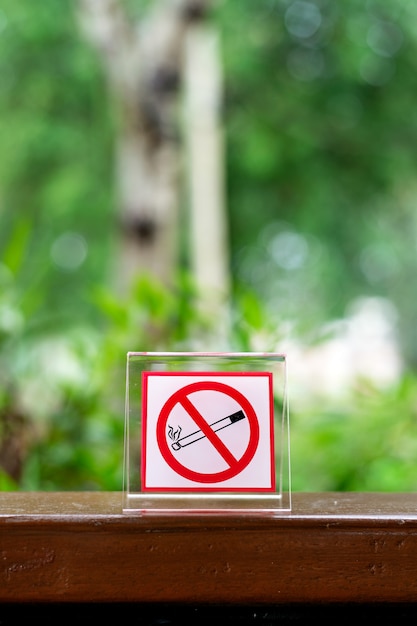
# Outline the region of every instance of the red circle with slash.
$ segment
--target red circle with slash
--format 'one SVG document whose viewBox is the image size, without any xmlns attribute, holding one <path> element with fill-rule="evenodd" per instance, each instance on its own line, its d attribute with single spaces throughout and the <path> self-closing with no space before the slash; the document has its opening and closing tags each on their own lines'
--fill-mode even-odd
<svg viewBox="0 0 417 626">
<path fill-rule="evenodd" d="M 158 446 L 165 461 L 176 473 L 187 479 L 201 483 L 222 482 L 236 476 L 247 467 L 253 458 L 259 442 L 259 423 L 255 412 L 251 404 L 243 394 L 230 386 L 216 381 L 200 381 L 186 386 L 175 392 L 164 405 L 159 416 L 156 430 Z M 220 455 L 225 459 L 229 466 L 226 470 L 214 473 L 200 473 L 183 466 L 173 455 L 169 447 L 166 437 L 166 426 L 171 412 L 177 404 L 181 405 L 202 430 Z M 248 445 L 240 459 L 236 459 L 224 445 L 222 441 L 200 414 L 189 398 L 190 394 L 204 390 L 217 391 L 227 395 L 238 402 L 248 418 L 250 433 Z"/>
</svg>

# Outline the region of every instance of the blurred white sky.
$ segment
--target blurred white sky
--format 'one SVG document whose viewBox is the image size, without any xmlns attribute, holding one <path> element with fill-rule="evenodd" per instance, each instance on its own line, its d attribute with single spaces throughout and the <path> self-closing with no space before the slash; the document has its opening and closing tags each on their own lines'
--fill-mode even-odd
<svg viewBox="0 0 417 626">
<path fill-rule="evenodd" d="M 352 306 L 350 314 L 345 319 L 335 323 L 325 330 L 329 332 L 330 338 L 314 347 L 307 347 L 296 341 L 290 339 L 279 349 L 287 354 L 290 396 L 295 402 L 314 396 L 330 398 L 335 397 L 342 397 L 348 393 L 358 379 L 367 379 L 377 387 L 382 388 L 397 381 L 402 371 L 402 362 L 400 352 L 397 345 L 395 328 L 396 320 L 396 312 L 390 303 L 383 299 L 370 297 L 359 300 Z"/>
</svg>

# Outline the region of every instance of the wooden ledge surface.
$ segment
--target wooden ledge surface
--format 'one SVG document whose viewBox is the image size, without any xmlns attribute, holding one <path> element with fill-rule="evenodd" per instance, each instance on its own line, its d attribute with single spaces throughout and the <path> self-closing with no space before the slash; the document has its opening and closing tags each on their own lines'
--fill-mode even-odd
<svg viewBox="0 0 417 626">
<path fill-rule="evenodd" d="M 417 493 L 293 493 L 291 512 L 272 515 L 252 513 L 203 514 L 159 513 L 146 514 L 122 513 L 122 493 L 84 492 L 2 492 L 0 496 L 0 603 L 38 602 L 120 602 L 245 605 L 363 603 L 417 603 Z"/>
</svg>

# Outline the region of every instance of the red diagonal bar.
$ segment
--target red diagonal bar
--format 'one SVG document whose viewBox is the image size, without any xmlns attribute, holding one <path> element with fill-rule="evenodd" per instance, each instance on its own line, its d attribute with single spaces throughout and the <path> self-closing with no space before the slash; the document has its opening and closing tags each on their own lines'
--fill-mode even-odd
<svg viewBox="0 0 417 626">
<path fill-rule="evenodd" d="M 234 466 L 239 461 L 233 455 L 217 434 L 212 429 L 208 423 L 189 399 L 187 395 L 180 399 L 183 407 L 194 421 L 198 427 L 212 444 L 230 467 Z"/>
</svg>

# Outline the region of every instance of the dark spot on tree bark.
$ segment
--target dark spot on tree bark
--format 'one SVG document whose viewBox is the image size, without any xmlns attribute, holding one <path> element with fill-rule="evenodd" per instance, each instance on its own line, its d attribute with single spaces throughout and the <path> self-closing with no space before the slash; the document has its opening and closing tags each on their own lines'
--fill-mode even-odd
<svg viewBox="0 0 417 626">
<path fill-rule="evenodd" d="M 184 20 L 190 23 L 192 23 L 203 20 L 206 16 L 208 12 L 208 9 L 204 0 L 190 0 L 186 5 L 183 10 Z"/>
<path fill-rule="evenodd" d="M 180 78 L 178 70 L 173 67 L 163 66 L 158 68 L 153 77 L 151 86 L 155 94 L 160 96 L 173 94 L 178 91 L 180 84 Z"/>
<path fill-rule="evenodd" d="M 158 227 L 156 222 L 152 217 L 146 216 L 131 216 L 133 215 L 123 218 L 122 227 L 124 232 L 127 237 L 130 237 L 136 240 L 141 244 L 152 244 L 155 240 Z"/>
</svg>

